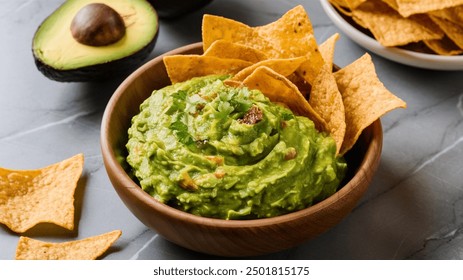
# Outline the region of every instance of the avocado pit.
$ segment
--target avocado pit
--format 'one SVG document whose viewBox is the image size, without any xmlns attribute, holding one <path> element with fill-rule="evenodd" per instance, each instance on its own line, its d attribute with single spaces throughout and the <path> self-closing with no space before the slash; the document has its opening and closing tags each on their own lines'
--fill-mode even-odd
<svg viewBox="0 0 463 280">
<path fill-rule="evenodd" d="M 82 44 L 90 46 L 104 46 L 112 44 L 120 40 L 125 34 L 126 28 L 123 19 L 117 11 L 107 5 L 100 3 L 93 3 L 85 6 L 77 12 L 71 23 L 71 33 L 75 40 Z"/>
</svg>

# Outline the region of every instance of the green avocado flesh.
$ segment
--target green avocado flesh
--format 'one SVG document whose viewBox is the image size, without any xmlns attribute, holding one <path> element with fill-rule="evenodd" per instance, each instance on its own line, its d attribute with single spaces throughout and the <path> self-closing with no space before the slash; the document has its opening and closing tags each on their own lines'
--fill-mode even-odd
<svg viewBox="0 0 463 280">
<path fill-rule="evenodd" d="M 346 172 L 347 166 L 343 158 L 336 156 L 336 144 L 332 138 L 317 131 L 312 121 L 305 117 L 294 115 L 289 109 L 271 102 L 260 91 L 226 86 L 223 81 L 227 76 L 206 76 L 175 84 L 153 92 L 140 106 L 140 113 L 132 118 L 132 124 L 128 131 L 127 158 L 131 171 L 145 191 L 159 201 L 195 215 L 225 219 L 250 219 L 276 216 L 302 209 L 322 200 L 336 192 Z"/>
<path fill-rule="evenodd" d="M 43 21 L 34 36 L 32 46 L 34 58 L 39 69 L 46 75 L 55 75 L 58 80 L 63 76 L 64 80 L 73 80 L 72 75 L 87 75 L 90 80 L 94 76 L 109 74 L 99 72 L 110 72 L 120 70 L 114 68 L 120 67 L 124 68 L 126 64 L 130 66 L 139 63 L 148 56 L 154 46 L 154 42 L 157 37 L 158 27 L 158 19 L 154 8 L 145 0 L 68 0 Z M 72 35 L 70 27 L 74 17 L 85 6 L 96 2 L 105 4 L 115 10 L 123 19 L 126 27 L 125 34 L 121 39 L 111 44 L 103 46 L 92 46 L 79 43 Z M 115 66 L 113 62 L 118 62 Z M 83 70 L 78 72 L 73 70 Z"/>
</svg>

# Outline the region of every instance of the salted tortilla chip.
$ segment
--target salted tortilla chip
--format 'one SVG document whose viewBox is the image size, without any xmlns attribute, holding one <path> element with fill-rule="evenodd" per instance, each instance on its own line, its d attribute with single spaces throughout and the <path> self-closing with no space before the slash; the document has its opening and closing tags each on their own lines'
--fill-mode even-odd
<svg viewBox="0 0 463 280">
<path fill-rule="evenodd" d="M 319 46 L 319 50 L 325 62 L 325 66 L 326 64 L 330 67 L 328 68 L 331 69 L 333 65 L 334 56 L 335 48 L 336 43 L 339 38 L 339 33 L 335 33 L 329 38 L 325 41 Z"/>
<path fill-rule="evenodd" d="M 445 55 L 449 56 L 454 55 L 459 55 L 463 53 L 463 49 L 459 48 L 455 43 L 446 36 L 444 36 L 444 38 L 440 40 L 428 40 L 424 41 L 427 47 L 428 47 L 436 53 L 440 55 Z"/>
<path fill-rule="evenodd" d="M 447 36 L 449 38 L 461 49 L 463 49 L 463 25 L 459 25 L 452 22 L 446 19 L 434 16 L 431 15 L 431 19 L 442 29 Z"/>
<path fill-rule="evenodd" d="M 339 154 L 343 155 L 352 148 L 364 129 L 385 114 L 390 111 L 397 108 L 406 108 L 406 103 L 387 89 L 379 79 L 376 74 L 375 68 L 370 55 L 367 53 L 349 65 L 334 73 L 335 79 L 342 96 L 345 109 L 346 123 L 346 132 L 342 147 Z"/>
<path fill-rule="evenodd" d="M 259 90 L 273 102 L 285 103 L 295 114 L 305 116 L 312 120 L 319 131 L 325 131 L 326 125 L 324 121 L 314 109 L 310 105 L 294 84 L 285 77 L 279 74 L 273 70 L 265 66 L 260 67 L 255 69 L 254 72 L 245 79 L 242 84 L 251 89 L 255 89 Z"/>
<path fill-rule="evenodd" d="M 278 51 L 273 49 L 272 45 L 257 34 L 255 30 L 249 26 L 243 23 L 230 19 L 218 16 L 206 14 L 203 16 L 202 27 L 202 33 L 203 49 L 205 53 L 215 40 L 222 40 L 244 45 L 254 48 L 266 54 L 271 54 L 278 53 Z"/>
<path fill-rule="evenodd" d="M 326 122 L 326 131 L 332 136 L 336 143 L 337 148 L 335 153 L 339 154 L 345 136 L 346 128 L 345 111 L 342 96 L 338 89 L 337 84 L 332 72 L 332 66 L 328 63 L 323 66 L 323 67 L 313 85 L 310 95 L 309 103 L 311 106 L 320 116 Z"/>
<path fill-rule="evenodd" d="M 213 56 L 223 58 L 228 58 L 244 60 L 252 63 L 256 63 L 267 59 L 267 55 L 261 51 L 251 47 L 240 44 L 235 43 L 224 40 L 215 40 L 210 46 L 204 54 L 206 56 Z"/>
<path fill-rule="evenodd" d="M 463 0 L 396 0 L 398 7 L 399 12 L 402 16 L 407 17 L 411 15 L 416 14 L 426 13 L 431 11 L 438 10 L 450 7 L 454 7 L 463 4 Z"/>
<path fill-rule="evenodd" d="M 53 243 L 45 242 L 26 237 L 21 236 L 17 246 L 15 259 L 18 260 L 94 260 L 104 254 L 117 239 L 121 236 L 122 232 L 119 230 L 114 230 L 114 231 L 80 240 L 60 243 Z"/>
<path fill-rule="evenodd" d="M 74 195 L 77 183 L 82 173 L 84 160 L 83 154 L 78 154 L 68 159 L 40 169 L 34 170 L 15 170 L 0 168 L 0 223 L 4 224 L 14 232 L 21 233 L 26 231 L 39 223 L 52 223 L 70 230 L 74 230 Z"/>
<path fill-rule="evenodd" d="M 294 73 L 307 58 L 304 56 L 300 57 L 283 59 L 269 59 L 259 62 L 247 67 L 240 71 L 233 77 L 230 79 L 238 81 L 242 81 L 248 76 L 257 68 L 263 66 L 269 67 L 276 72 L 284 76 L 288 76 Z"/>
<path fill-rule="evenodd" d="M 233 75 L 237 73 L 241 70 L 253 64 L 245 60 L 236 59 L 220 58 L 212 56 L 196 55 L 173 55 L 164 57 L 164 62 L 167 72 L 172 84 L 185 81 L 195 77 L 217 74 L 228 74 Z"/>
<path fill-rule="evenodd" d="M 409 18 L 404 18 L 388 5 L 379 0 L 368 0 L 353 11 L 353 15 L 361 20 L 372 33 L 377 41 L 386 46 L 400 46 L 415 42 L 426 40 L 440 39 L 445 35 L 442 31 L 428 16 L 423 14 L 410 16 Z"/>
</svg>

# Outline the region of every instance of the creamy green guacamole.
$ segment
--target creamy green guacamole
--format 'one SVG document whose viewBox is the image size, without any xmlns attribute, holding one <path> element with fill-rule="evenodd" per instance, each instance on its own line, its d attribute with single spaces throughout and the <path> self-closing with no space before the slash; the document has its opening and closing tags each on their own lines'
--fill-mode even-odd
<svg viewBox="0 0 463 280">
<path fill-rule="evenodd" d="M 346 172 L 346 162 L 336 155 L 335 143 L 332 138 L 316 130 L 312 121 L 305 117 L 295 116 L 289 109 L 271 102 L 260 91 L 227 86 L 222 82 L 228 76 L 206 76 L 175 84 L 156 91 L 140 105 L 140 113 L 133 118 L 128 133 L 129 139 L 127 144 L 128 154 L 127 161 L 143 190 L 162 202 L 195 215 L 227 219 L 242 219 L 272 217 L 305 208 L 333 194 L 337 189 Z"/>
</svg>

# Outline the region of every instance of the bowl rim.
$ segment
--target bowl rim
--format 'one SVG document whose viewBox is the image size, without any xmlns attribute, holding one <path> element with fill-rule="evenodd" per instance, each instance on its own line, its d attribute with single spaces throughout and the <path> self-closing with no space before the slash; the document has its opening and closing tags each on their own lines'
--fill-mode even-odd
<svg viewBox="0 0 463 280">
<path fill-rule="evenodd" d="M 321 0 L 321 5 L 327 15 L 337 27 L 351 39 L 359 45 L 383 57 L 399 63 L 422 68 L 436 70 L 463 70 L 463 55 L 452 56 L 448 56 L 433 54 L 422 53 L 394 47 L 386 47 L 382 45 L 376 40 L 356 28 L 343 18 L 342 16 L 333 6 L 328 0 Z"/>
<path fill-rule="evenodd" d="M 173 219 L 199 224 L 206 226 L 224 228 L 256 228 L 267 227 L 276 224 L 284 224 L 307 216 L 329 207 L 344 197 L 357 186 L 356 182 L 372 175 L 368 175 L 365 171 L 375 167 L 381 155 L 383 136 L 381 121 L 379 119 L 372 123 L 368 128 L 375 137 L 372 137 L 368 146 L 365 150 L 365 155 L 361 161 L 353 177 L 334 194 L 323 200 L 306 208 L 293 212 L 274 217 L 244 220 L 228 220 L 198 216 L 172 207 L 156 200 L 142 189 L 139 185 L 134 182 L 118 162 L 117 157 L 109 141 L 109 130 L 110 120 L 114 112 L 115 107 L 125 90 L 137 76 L 161 61 L 164 56 L 182 53 L 202 46 L 201 42 L 180 47 L 160 55 L 147 62 L 127 77 L 116 90 L 108 102 L 103 114 L 101 123 L 100 140 L 100 147 L 106 169 L 113 170 L 114 181 L 115 179 L 140 202 L 163 213 Z M 112 184 L 116 191 L 118 187 Z"/>
</svg>

